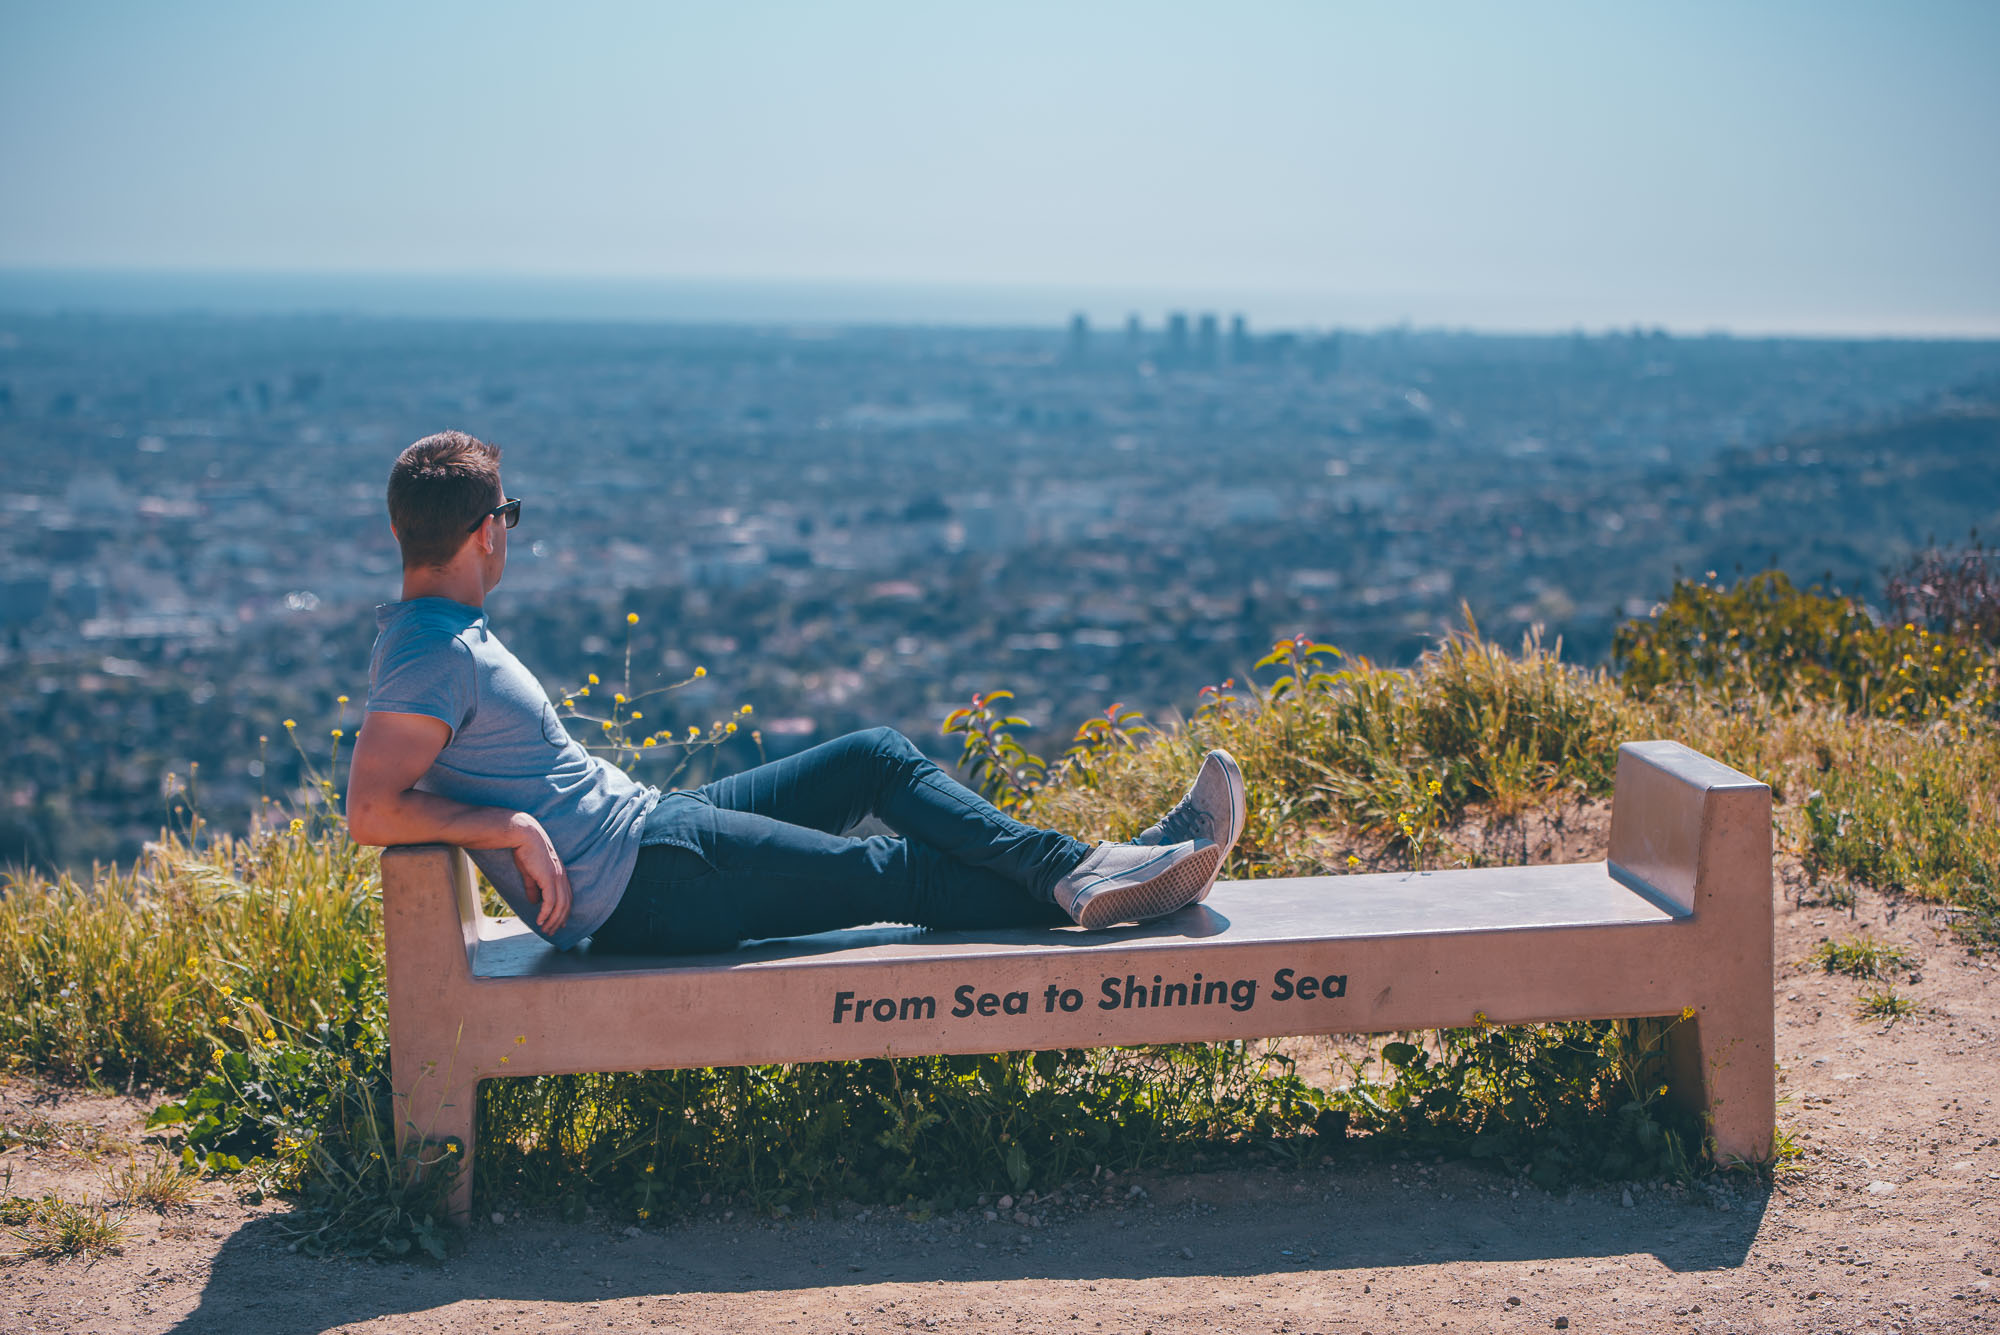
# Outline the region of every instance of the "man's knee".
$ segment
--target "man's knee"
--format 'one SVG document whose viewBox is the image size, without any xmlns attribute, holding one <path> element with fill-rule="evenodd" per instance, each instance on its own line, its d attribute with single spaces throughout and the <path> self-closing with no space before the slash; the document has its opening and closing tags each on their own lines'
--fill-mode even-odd
<svg viewBox="0 0 2000 1335">
<path fill-rule="evenodd" d="M 871 752 L 899 760 L 922 759 L 922 753 L 906 736 L 893 727 L 881 726 L 861 731 L 857 736 Z"/>
</svg>

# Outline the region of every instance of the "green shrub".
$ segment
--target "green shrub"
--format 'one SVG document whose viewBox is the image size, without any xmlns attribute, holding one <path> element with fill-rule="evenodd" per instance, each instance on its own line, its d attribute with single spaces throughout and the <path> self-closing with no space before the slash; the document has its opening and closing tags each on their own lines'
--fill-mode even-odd
<svg viewBox="0 0 2000 1335">
<path fill-rule="evenodd" d="M 1437 830 L 1475 808 L 1502 822 L 1564 797 L 1609 793 L 1618 742 L 1643 732 L 1643 715 L 1604 674 L 1572 667 L 1531 635 L 1516 656 L 1483 639 L 1470 623 L 1407 670 L 1388 669 L 1303 638 L 1279 642 L 1265 662 L 1281 672 L 1273 688 L 1245 687 L 1245 698 L 1207 687 L 1196 716 L 1181 728 L 1160 733 L 1147 746 L 1105 755 L 1084 784 L 1061 777 L 1033 797 L 1036 817 L 1083 837 L 1129 838 L 1178 798 L 1210 747 L 1225 747 L 1237 758 L 1254 799 L 1232 868 L 1238 876 L 1311 874 L 1327 870 L 1317 837 L 1329 827 L 1347 830 L 1407 863 Z"/>
<path fill-rule="evenodd" d="M 1357 1124 L 1392 1143 L 1497 1160 L 1526 1171 L 1536 1184 L 1551 1188 L 1574 1178 L 1687 1178 L 1699 1162 L 1703 1136 L 1699 1119 L 1666 1101 L 1664 1037 L 1678 1020 L 1583 1022 L 1503 1027 L 1481 1025 L 1390 1042 L 1353 1065 L 1354 1082 L 1336 1094 L 1337 1102 L 1354 1110 Z M 1379 1060 L 1388 1078 L 1378 1083 L 1368 1081 L 1368 1066 Z"/>
<path fill-rule="evenodd" d="M 642 1217 L 709 1198 L 736 1201 L 760 1210 L 789 1209 L 832 1199 L 960 1205 L 982 1192 L 1045 1190 L 1098 1165 L 1118 1170 L 1187 1160 L 1200 1148 L 1289 1142 L 1312 1126 L 1326 1099 L 1292 1074 L 1289 1060 L 1260 1045 L 1229 1043 L 1161 1048 L 1021 1053 L 492 1081 L 481 1089 L 481 1181 L 486 1192 L 542 1200 L 596 1196 L 622 1202 Z"/>
<path fill-rule="evenodd" d="M 1821 966 L 1824 971 L 1843 973 L 1856 978 L 1881 978 L 1907 967 L 1910 954 L 1904 948 L 1884 942 L 1865 932 L 1843 941 L 1822 940 L 1812 954 L 1811 961 Z"/>
<path fill-rule="evenodd" d="M 1801 862 L 1811 884 L 1838 875 L 1882 889 L 1960 906 L 1971 924 L 1989 931 L 2000 917 L 2000 794 L 1994 786 L 1993 746 L 1956 744 L 1940 741 L 1896 755 L 1854 760 L 1828 767 L 1802 805 Z"/>
<path fill-rule="evenodd" d="M 1905 721 L 1928 721 L 1963 709 L 1991 719 L 2000 703 L 2000 671 L 1990 650 L 1975 640 L 1939 634 L 1909 623 L 1878 625 L 1857 602 L 1816 589 L 1798 590 L 1782 572 L 1768 571 L 1727 587 L 1682 580 L 1650 619 L 1627 622 L 1614 635 L 1613 656 L 1622 685 L 1640 700 L 1671 687 L 1700 687 L 1726 699 L 1759 698 L 1785 706 L 1806 702 L 1830 703 L 1855 713 Z"/>
</svg>

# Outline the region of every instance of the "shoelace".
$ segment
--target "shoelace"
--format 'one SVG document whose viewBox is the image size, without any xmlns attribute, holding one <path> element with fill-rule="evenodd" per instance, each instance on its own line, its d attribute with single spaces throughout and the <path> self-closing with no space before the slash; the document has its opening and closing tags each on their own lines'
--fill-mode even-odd
<svg viewBox="0 0 2000 1335">
<path fill-rule="evenodd" d="M 1176 843 L 1198 838 L 1214 839 L 1214 820 L 1209 813 L 1184 799 L 1162 820 L 1163 843 Z"/>
</svg>

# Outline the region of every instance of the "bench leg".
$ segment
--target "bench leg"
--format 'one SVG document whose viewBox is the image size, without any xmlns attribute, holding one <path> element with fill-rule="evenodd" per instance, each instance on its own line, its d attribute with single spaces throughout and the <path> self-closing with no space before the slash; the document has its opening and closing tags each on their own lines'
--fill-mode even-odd
<svg viewBox="0 0 2000 1335">
<path fill-rule="evenodd" d="M 452 1185 L 446 1202 L 451 1223 L 466 1223 L 470 1215 L 476 1142 L 477 1080 L 452 1080 L 449 1062 L 430 1062 L 404 1057 L 392 1048 L 397 1149 L 400 1155 L 406 1155 L 410 1146 L 423 1145 L 425 1161 L 439 1160 L 438 1169 L 450 1173 Z M 456 1144 L 456 1151 L 440 1158 L 440 1152 L 447 1144 Z"/>
<path fill-rule="evenodd" d="M 1747 1024 L 1730 1025 L 1715 1009 L 1704 1009 L 1694 1018 L 1675 1025 L 1668 1033 L 1669 1082 L 1677 1103 L 1701 1115 L 1716 1165 L 1725 1167 L 1737 1162 L 1764 1164 L 1774 1155 L 1775 1105 L 1774 1035 L 1767 1010 L 1761 1027 L 1754 1018 Z"/>
</svg>

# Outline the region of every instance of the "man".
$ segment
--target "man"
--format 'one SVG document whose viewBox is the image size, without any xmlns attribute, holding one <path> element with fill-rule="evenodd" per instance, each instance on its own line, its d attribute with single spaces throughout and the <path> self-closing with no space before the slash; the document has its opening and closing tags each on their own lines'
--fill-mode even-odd
<svg viewBox="0 0 2000 1335">
<path fill-rule="evenodd" d="M 504 496 L 497 448 L 455 430 L 421 439 L 403 451 L 391 470 L 386 501 L 403 558 L 402 601 L 380 606 L 363 721 L 351 759 L 347 801 L 349 835 L 362 844 L 448 843 L 464 847 L 519 916 L 558 948 L 675 953 L 728 949 L 739 942 L 887 921 L 934 927 L 983 927 L 1071 920 L 1091 929 L 1166 914 L 1204 898 L 1245 821 L 1242 776 L 1226 752 L 1211 752 L 1188 796 L 1136 842 L 1089 844 L 1013 820 L 952 779 L 891 728 L 858 732 L 690 791 L 660 792 L 588 752 L 569 735 L 538 682 L 492 633 L 482 603 L 500 580 L 522 501 Z M 898 836 L 845 837 L 865 815 L 876 816 Z"/>
</svg>

